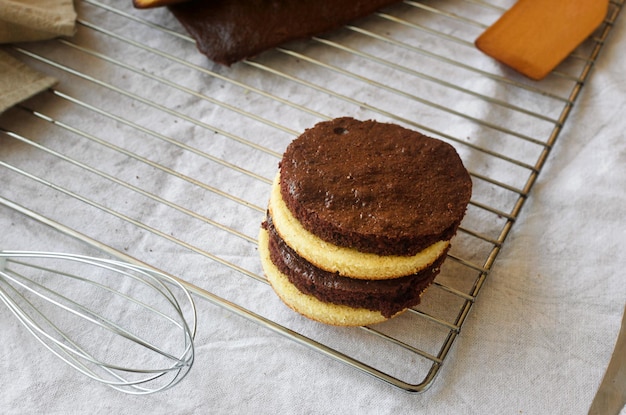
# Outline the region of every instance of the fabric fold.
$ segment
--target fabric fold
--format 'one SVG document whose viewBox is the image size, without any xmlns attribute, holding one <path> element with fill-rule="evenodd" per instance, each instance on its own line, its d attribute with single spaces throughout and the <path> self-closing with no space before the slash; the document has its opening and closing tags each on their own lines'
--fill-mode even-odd
<svg viewBox="0 0 626 415">
<path fill-rule="evenodd" d="M 12 106 L 27 99 L 48 88 L 56 83 L 55 79 L 30 68 L 26 65 L 2 50 L 0 50 L 0 114 Z"/>
<path fill-rule="evenodd" d="M 0 43 L 7 43 L 43 40 L 61 36 L 72 36 L 75 31 L 76 14 L 72 0 L 0 0 Z"/>
<path fill-rule="evenodd" d="M 45 40 L 61 36 L 71 36 L 75 33 L 76 14 L 72 0 L 0 0 L 0 43 L 8 43 L 25 42 Z M 31 97 L 55 84 L 56 80 L 29 67 L 4 51 L 0 49 L 0 113 L 14 105 Z"/>
</svg>

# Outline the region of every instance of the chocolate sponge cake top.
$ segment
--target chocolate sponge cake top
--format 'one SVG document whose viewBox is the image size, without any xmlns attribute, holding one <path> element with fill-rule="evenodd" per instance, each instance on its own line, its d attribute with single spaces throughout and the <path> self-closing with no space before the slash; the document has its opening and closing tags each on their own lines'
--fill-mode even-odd
<svg viewBox="0 0 626 415">
<path fill-rule="evenodd" d="M 305 229 L 326 241 L 338 245 L 380 255 L 414 255 L 432 244 L 442 240 L 448 240 L 455 234 L 471 196 L 472 181 L 455 149 L 449 144 L 397 125 L 344 117 L 320 123 L 307 130 L 287 147 L 280 164 L 281 194 L 289 210 Z"/>
</svg>

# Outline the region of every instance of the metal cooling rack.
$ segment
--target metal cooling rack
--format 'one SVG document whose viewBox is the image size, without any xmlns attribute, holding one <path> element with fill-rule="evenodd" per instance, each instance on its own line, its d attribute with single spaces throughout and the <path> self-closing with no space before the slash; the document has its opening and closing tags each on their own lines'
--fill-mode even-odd
<svg viewBox="0 0 626 415">
<path fill-rule="evenodd" d="M 570 113 L 624 2 L 613 1 L 604 24 L 544 82 L 531 82 L 492 61 L 473 48 L 473 40 L 506 9 L 513 1 L 406 1 L 327 35 L 291 43 L 229 68 L 213 65 L 197 52 L 194 43 L 165 9 L 137 11 L 128 2 L 87 0 L 78 3 L 78 33 L 72 38 L 10 47 L 10 54 L 59 79 L 57 87 L 8 111 L 0 117 L 0 203 L 120 258 L 149 265 L 179 277 L 200 274 L 187 280 L 191 290 L 199 296 L 312 349 L 408 391 L 424 391 L 440 371 L 497 256 Z M 385 324 L 357 329 L 335 329 L 310 322 L 285 309 L 271 292 L 257 262 L 256 235 L 279 157 L 289 141 L 315 122 L 344 115 L 397 122 L 454 144 L 464 160 L 474 180 L 474 194 L 464 221 L 440 276 L 425 296 L 422 305 Z M 78 223 L 70 212 L 93 214 L 93 223 Z M 111 196 L 128 195 L 128 203 L 110 204 Z M 89 194 L 76 191 L 78 181 L 92 185 Z M 129 106 L 135 111 L 118 111 Z M 181 223 L 194 225 L 181 229 Z"/>
</svg>

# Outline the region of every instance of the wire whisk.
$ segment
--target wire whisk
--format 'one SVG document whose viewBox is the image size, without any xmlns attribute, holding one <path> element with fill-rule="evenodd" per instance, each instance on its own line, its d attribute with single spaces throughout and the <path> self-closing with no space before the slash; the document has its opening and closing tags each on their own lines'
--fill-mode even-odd
<svg viewBox="0 0 626 415">
<path fill-rule="evenodd" d="M 0 251 L 0 299 L 34 337 L 56 356 L 84 375 L 120 391 L 132 394 L 147 394 L 171 388 L 186 376 L 194 361 L 194 344 L 197 318 L 195 304 L 188 290 L 175 278 L 147 268 L 124 262 L 63 253 L 20 251 Z"/>
</svg>

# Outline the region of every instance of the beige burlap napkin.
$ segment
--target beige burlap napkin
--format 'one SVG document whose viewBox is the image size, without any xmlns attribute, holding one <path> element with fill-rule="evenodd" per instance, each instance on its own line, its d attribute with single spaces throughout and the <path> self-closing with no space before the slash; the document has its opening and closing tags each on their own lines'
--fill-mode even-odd
<svg viewBox="0 0 626 415">
<path fill-rule="evenodd" d="M 0 49 L 0 113 L 14 105 L 52 86 L 57 80 L 32 69 Z"/>
<path fill-rule="evenodd" d="M 59 36 L 70 36 L 74 34 L 76 15 L 72 0 L 0 0 L 0 43 L 24 42 L 48 39 Z"/>
<path fill-rule="evenodd" d="M 61 36 L 70 36 L 74 34 L 76 15 L 72 0 L 0 0 L 0 43 L 10 43 L 43 40 Z M 0 49 L 0 113 L 14 105 L 50 87 L 56 82 L 54 78 L 42 74 L 32 69 Z"/>
</svg>

